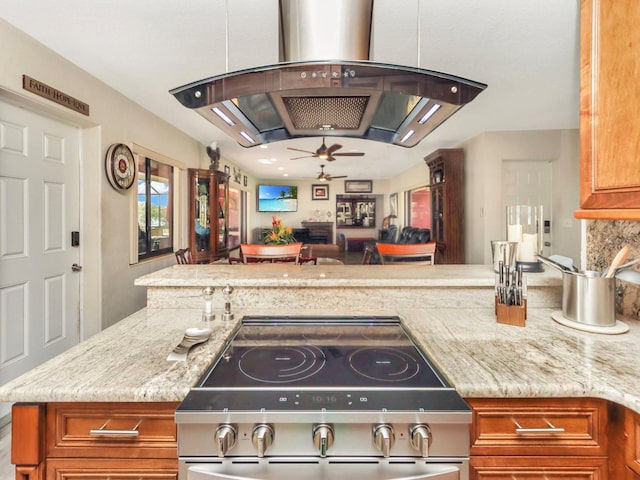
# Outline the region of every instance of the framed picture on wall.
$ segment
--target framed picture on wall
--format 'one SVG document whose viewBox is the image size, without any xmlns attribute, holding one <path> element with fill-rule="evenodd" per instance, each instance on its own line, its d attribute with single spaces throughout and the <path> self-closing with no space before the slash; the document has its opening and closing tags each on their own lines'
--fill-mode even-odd
<svg viewBox="0 0 640 480">
<path fill-rule="evenodd" d="M 372 180 L 344 180 L 344 187 L 345 193 L 372 193 Z"/>
<path fill-rule="evenodd" d="M 312 200 L 329 200 L 329 184 L 312 184 Z"/>
<path fill-rule="evenodd" d="M 397 217 L 397 209 L 398 197 L 398 193 L 392 193 L 390 196 L 390 215 L 396 217 Z"/>
</svg>

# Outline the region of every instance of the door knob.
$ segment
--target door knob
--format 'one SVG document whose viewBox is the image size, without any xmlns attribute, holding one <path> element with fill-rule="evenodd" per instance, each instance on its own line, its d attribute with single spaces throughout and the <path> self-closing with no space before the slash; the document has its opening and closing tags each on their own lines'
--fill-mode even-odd
<svg viewBox="0 0 640 480">
<path fill-rule="evenodd" d="M 72 272 L 80 272 L 82 270 L 82 266 L 79 265 L 75 263 L 71 266 Z"/>
</svg>

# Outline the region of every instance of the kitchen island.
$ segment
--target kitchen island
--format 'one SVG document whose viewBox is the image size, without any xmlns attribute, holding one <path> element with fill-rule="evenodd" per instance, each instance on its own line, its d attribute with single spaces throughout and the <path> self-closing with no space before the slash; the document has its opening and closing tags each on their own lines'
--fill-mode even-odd
<svg viewBox="0 0 640 480">
<path fill-rule="evenodd" d="M 161 404 L 171 406 L 181 401 L 223 347 L 243 315 L 398 315 L 421 348 L 462 396 L 468 398 L 590 398 L 606 400 L 640 413 L 640 388 L 636 374 L 640 369 L 640 326 L 637 321 L 626 319 L 631 331 L 622 335 L 599 335 L 571 329 L 552 321 L 551 313 L 560 308 L 561 278 L 555 271 L 528 275 L 529 293 L 528 316 L 524 328 L 496 323 L 493 305 L 494 279 L 491 266 L 446 265 L 431 267 L 340 266 L 236 265 L 199 265 L 171 267 L 141 278 L 135 282 L 148 288 L 149 306 L 0 388 L 0 401 L 36 403 L 92 403 Z M 186 327 L 203 326 L 201 289 L 213 285 L 217 319 L 210 324 L 214 332 L 210 341 L 193 349 L 186 362 L 167 362 L 166 356 L 180 340 Z M 232 305 L 236 320 L 225 322 L 220 319 L 223 302 L 221 290 L 226 284 L 233 286 Z"/>
</svg>

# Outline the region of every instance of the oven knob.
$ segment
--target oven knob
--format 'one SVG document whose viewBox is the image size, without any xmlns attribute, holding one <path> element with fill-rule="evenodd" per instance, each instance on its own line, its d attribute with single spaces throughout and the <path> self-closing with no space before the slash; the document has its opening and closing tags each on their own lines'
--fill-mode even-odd
<svg viewBox="0 0 640 480">
<path fill-rule="evenodd" d="M 271 445 L 273 441 L 274 436 L 274 432 L 273 428 L 269 425 L 265 424 L 259 424 L 254 427 L 252 434 L 252 442 L 257 450 L 257 454 L 260 458 L 264 457 L 265 452 Z"/>
<path fill-rule="evenodd" d="M 374 442 L 376 446 L 381 452 L 385 458 L 389 457 L 391 449 L 395 440 L 395 437 L 392 426 L 388 424 L 381 424 L 376 426 L 375 426 L 373 430 Z"/>
<path fill-rule="evenodd" d="M 237 433 L 237 429 L 235 426 L 227 424 L 221 424 L 216 431 L 216 440 L 218 452 L 218 457 L 224 457 L 228 451 L 232 449 L 236 442 Z"/>
<path fill-rule="evenodd" d="M 313 426 L 313 441 L 315 446 L 319 451 L 321 457 L 326 457 L 327 451 L 333 443 L 334 439 L 334 430 L 332 425 L 328 424 L 318 424 Z"/>
<path fill-rule="evenodd" d="M 418 424 L 410 427 L 409 430 L 410 436 L 411 446 L 415 449 L 420 453 L 421 457 L 426 458 L 429 456 L 429 447 L 432 441 L 432 437 L 430 429 L 428 425 L 422 424 Z"/>
</svg>

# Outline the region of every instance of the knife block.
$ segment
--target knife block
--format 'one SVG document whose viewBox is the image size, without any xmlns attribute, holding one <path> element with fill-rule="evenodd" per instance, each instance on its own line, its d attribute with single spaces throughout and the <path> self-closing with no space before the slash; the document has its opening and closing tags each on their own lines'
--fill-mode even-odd
<svg viewBox="0 0 640 480">
<path fill-rule="evenodd" d="M 527 301 L 525 298 L 522 305 L 515 305 L 509 306 L 498 302 L 495 296 L 495 313 L 497 318 L 497 322 L 500 323 L 524 327 L 527 314 Z"/>
</svg>

